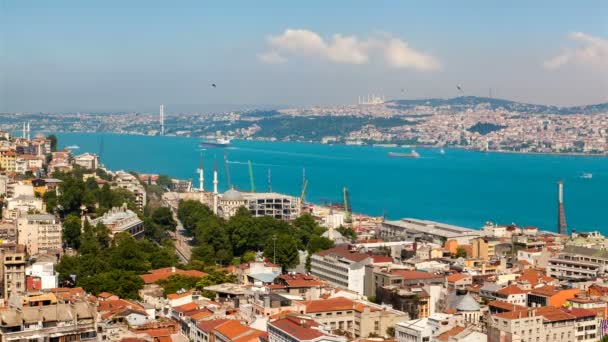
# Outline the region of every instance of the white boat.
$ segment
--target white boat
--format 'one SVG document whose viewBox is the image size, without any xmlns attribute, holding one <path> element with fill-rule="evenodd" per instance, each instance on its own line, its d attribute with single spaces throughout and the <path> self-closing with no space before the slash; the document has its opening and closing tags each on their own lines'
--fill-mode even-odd
<svg viewBox="0 0 608 342">
<path fill-rule="evenodd" d="M 390 157 L 401 158 L 418 158 L 421 156 L 414 150 L 412 150 L 411 153 L 402 153 L 392 152 L 388 152 L 388 156 Z"/>
<path fill-rule="evenodd" d="M 67 149 L 72 149 L 70 150 L 75 149 L 79 149 L 81 148 L 77 145 L 72 145 L 64 147 Z"/>
<path fill-rule="evenodd" d="M 214 141 L 204 140 L 198 145 L 201 147 L 219 147 L 223 148 L 229 146 L 231 142 L 230 139 L 220 138 L 218 138 Z"/>
<path fill-rule="evenodd" d="M 442 147 L 439 152 L 440 154 L 444 155 L 445 153 L 445 151 Z"/>
<path fill-rule="evenodd" d="M 581 176 L 581 178 L 586 179 L 591 179 L 593 178 L 593 174 L 591 173 L 583 173 Z"/>
</svg>

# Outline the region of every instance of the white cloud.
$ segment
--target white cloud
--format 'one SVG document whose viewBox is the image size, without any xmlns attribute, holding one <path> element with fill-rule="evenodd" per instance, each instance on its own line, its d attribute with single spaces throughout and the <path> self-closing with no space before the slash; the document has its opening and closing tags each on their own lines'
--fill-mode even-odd
<svg viewBox="0 0 608 342">
<path fill-rule="evenodd" d="M 268 51 L 270 52 L 258 54 L 258 58 L 262 61 L 269 64 L 278 64 L 287 62 L 286 58 L 282 57 L 278 52 L 274 51 Z"/>
<path fill-rule="evenodd" d="M 559 54 L 543 62 L 543 66 L 547 69 L 553 70 L 569 64 L 575 64 L 590 67 L 604 71 L 608 71 L 608 40 L 581 32 L 572 32 L 566 38 L 578 44 L 578 46 L 566 48 Z"/>
<path fill-rule="evenodd" d="M 362 39 L 355 36 L 347 36 L 340 34 L 334 34 L 328 42 L 316 32 L 300 29 L 288 29 L 278 36 L 268 36 L 269 52 L 257 55 L 261 61 L 267 63 L 285 62 L 290 57 L 301 57 L 321 59 L 340 64 L 367 64 L 373 60 L 384 61 L 387 66 L 394 68 L 406 68 L 425 71 L 437 70 L 441 68 L 440 62 L 433 56 L 413 49 L 403 40 L 386 35 Z"/>
</svg>

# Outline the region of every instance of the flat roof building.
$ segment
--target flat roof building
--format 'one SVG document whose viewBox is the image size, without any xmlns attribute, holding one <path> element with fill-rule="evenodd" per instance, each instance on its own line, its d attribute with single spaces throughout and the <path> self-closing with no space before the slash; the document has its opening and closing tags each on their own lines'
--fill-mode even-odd
<svg viewBox="0 0 608 342">
<path fill-rule="evenodd" d="M 422 236 L 426 236 L 431 237 L 434 241 L 439 242 L 443 240 L 455 240 L 460 244 L 468 244 L 471 240 L 482 236 L 482 231 L 432 221 L 409 218 L 403 219 L 394 221 L 384 221 L 379 230 L 379 234 L 382 239 L 395 240 L 411 239 Z"/>
</svg>

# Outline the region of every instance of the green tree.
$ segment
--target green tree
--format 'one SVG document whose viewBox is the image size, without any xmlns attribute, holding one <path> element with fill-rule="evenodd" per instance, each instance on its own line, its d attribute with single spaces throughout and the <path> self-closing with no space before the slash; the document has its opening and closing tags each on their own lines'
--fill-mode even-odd
<svg viewBox="0 0 608 342">
<path fill-rule="evenodd" d="M 82 278 L 76 283 L 86 291 L 97 295 L 101 292 L 108 291 L 122 298 L 133 299 L 139 299 L 138 291 L 143 287 L 144 283 L 142 278 L 136 274 L 137 273 L 121 270 L 115 270 L 106 272 Z"/>
<path fill-rule="evenodd" d="M 173 184 L 173 183 L 170 177 L 166 175 L 159 175 L 156 182 L 157 185 L 163 188 L 170 189 L 172 188 Z"/>
<path fill-rule="evenodd" d="M 196 287 L 197 284 L 202 278 L 176 274 L 166 279 L 155 282 L 164 289 L 163 290 L 165 296 L 169 294 L 174 293 L 182 289 L 188 290 Z"/>
<path fill-rule="evenodd" d="M 57 140 L 58 142 L 56 135 L 52 134 L 46 137 L 50 142 L 51 151 L 53 152 L 57 151 Z"/>
<path fill-rule="evenodd" d="M 276 257 L 276 263 L 280 265 L 283 269 L 285 271 L 296 266 L 299 262 L 298 244 L 296 240 L 292 235 L 284 234 L 276 236 L 276 249 L 275 246 L 275 238 L 268 239 L 264 251 L 264 256 L 274 261 Z M 276 256 L 275 254 L 275 248 L 276 250 Z"/>
<path fill-rule="evenodd" d="M 256 256 L 256 252 L 252 251 L 246 251 L 241 257 L 241 262 L 245 263 L 249 263 L 250 262 L 255 261 Z"/>
<path fill-rule="evenodd" d="M 467 250 L 462 247 L 458 247 L 456 251 L 455 256 L 457 258 L 466 258 L 467 256 Z"/>
<path fill-rule="evenodd" d="M 350 240 L 356 240 L 357 236 L 357 234 L 355 230 L 351 228 L 342 226 L 341 226 L 336 229 L 343 237 L 344 237 Z"/>
<path fill-rule="evenodd" d="M 62 234 L 63 242 L 69 247 L 73 248 L 78 249 L 80 245 L 80 240 L 82 224 L 80 218 L 73 214 L 69 214 L 66 218 L 62 225 Z"/>
</svg>

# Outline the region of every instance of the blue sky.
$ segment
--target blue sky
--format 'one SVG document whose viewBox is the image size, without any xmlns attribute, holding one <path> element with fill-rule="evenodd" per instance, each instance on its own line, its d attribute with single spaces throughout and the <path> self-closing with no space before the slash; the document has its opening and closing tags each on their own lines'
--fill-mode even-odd
<svg viewBox="0 0 608 342">
<path fill-rule="evenodd" d="M 466 94 L 487 96 L 491 87 L 495 96 L 529 102 L 562 105 L 608 102 L 608 1 L 602 1 L 268 1 L 52 1 L 0 0 L 0 92 L 0 111 L 136 111 L 156 110 L 159 103 L 165 103 L 168 111 L 198 111 L 235 106 L 336 104 L 353 103 L 359 94 L 382 93 L 388 98 L 452 97 L 457 95 L 455 85 L 462 84 Z"/>
</svg>

